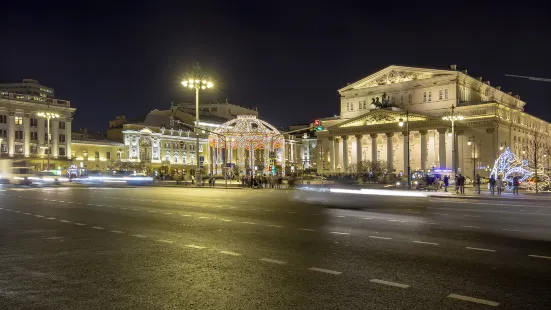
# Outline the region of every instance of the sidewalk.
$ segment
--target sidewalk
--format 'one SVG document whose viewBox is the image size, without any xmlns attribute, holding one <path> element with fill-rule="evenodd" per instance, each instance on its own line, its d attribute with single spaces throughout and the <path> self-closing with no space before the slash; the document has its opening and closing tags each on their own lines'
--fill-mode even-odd
<svg viewBox="0 0 551 310">
<path fill-rule="evenodd" d="M 472 199 L 493 200 L 511 200 L 534 201 L 551 201 L 551 193 L 545 192 L 537 194 L 530 192 L 522 192 L 517 195 L 514 195 L 510 192 L 504 192 L 500 195 L 494 194 L 496 195 L 492 195 L 488 190 L 481 190 L 481 194 L 477 194 L 472 188 L 465 188 L 465 194 L 456 194 L 454 190 L 447 192 L 442 191 L 429 193 L 429 197 L 440 198 Z"/>
</svg>

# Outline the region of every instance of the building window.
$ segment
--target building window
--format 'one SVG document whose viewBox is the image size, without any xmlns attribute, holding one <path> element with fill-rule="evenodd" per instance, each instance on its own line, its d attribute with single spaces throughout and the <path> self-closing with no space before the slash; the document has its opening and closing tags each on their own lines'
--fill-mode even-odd
<svg viewBox="0 0 551 310">
<path fill-rule="evenodd" d="M 7 138 L 7 130 L 1 130 L 0 128 L 0 134 L 3 138 Z"/>
<path fill-rule="evenodd" d="M 99 159 L 100 158 L 100 154 L 99 151 L 96 151 L 95 154 L 95 159 Z"/>
<path fill-rule="evenodd" d="M 174 163 L 178 163 L 178 156 L 175 156 L 174 159 Z"/>
<path fill-rule="evenodd" d="M 121 160 L 121 152 L 117 152 L 117 160 Z"/>
<path fill-rule="evenodd" d="M 60 155 L 58 156 L 66 156 L 65 149 L 64 147 L 60 147 L 59 150 L 58 154 Z"/>
<path fill-rule="evenodd" d="M 48 139 L 48 133 L 44 133 L 44 140 L 46 143 L 49 142 Z"/>
<path fill-rule="evenodd" d="M 15 131 L 15 139 L 18 140 L 23 140 L 23 131 Z"/>
<path fill-rule="evenodd" d="M 368 109 L 367 108 L 367 100 L 364 100 L 363 103 L 364 110 Z"/>
<path fill-rule="evenodd" d="M 65 139 L 65 135 L 63 134 L 59 134 L 59 141 L 60 143 L 64 143 L 66 142 Z"/>
<path fill-rule="evenodd" d="M 106 159 L 109 160 L 111 159 L 111 152 L 106 152 Z"/>
<path fill-rule="evenodd" d="M 348 101 L 347 106 L 347 111 L 350 111 L 350 104 Z"/>
<path fill-rule="evenodd" d="M 36 151 L 38 151 L 38 147 L 36 145 L 32 145 L 30 148 L 30 150 L 31 154 L 35 154 L 35 156 L 38 152 Z"/>
<path fill-rule="evenodd" d="M 354 109 L 353 102 L 351 102 L 350 105 L 350 111 L 353 111 Z"/>
<path fill-rule="evenodd" d="M 21 125 L 23 124 L 22 117 L 18 116 L 15 116 L 15 125 Z"/>
<path fill-rule="evenodd" d="M 426 102 L 427 100 L 427 93 L 425 92 L 423 92 L 423 102 Z"/>
<path fill-rule="evenodd" d="M 65 129 L 66 125 L 65 127 L 65 122 L 59 122 L 59 129 Z"/>
<path fill-rule="evenodd" d="M 16 145 L 15 148 L 15 153 L 18 154 L 23 154 L 23 145 Z"/>
<path fill-rule="evenodd" d="M 410 94 L 412 93 L 408 94 L 408 103 L 411 104 L 412 102 L 412 94 Z"/>
<path fill-rule="evenodd" d="M 0 123 L 7 123 L 7 116 L 5 115 L 0 115 Z"/>
<path fill-rule="evenodd" d="M 186 152 L 183 152 L 183 155 L 182 160 L 183 164 L 186 164 L 186 160 L 187 154 Z"/>
<path fill-rule="evenodd" d="M 445 89 L 444 92 L 444 98 L 447 99 L 448 99 L 448 89 Z"/>
<path fill-rule="evenodd" d="M 35 140 L 34 141 L 38 140 L 38 133 L 36 132 L 31 132 L 31 140 Z"/>
<path fill-rule="evenodd" d="M 0 150 L 2 153 L 6 153 L 8 152 L 7 148 L 7 144 L 1 144 Z"/>
<path fill-rule="evenodd" d="M 439 90 L 439 100 L 442 100 L 443 98 L 443 90 Z"/>
<path fill-rule="evenodd" d="M 31 125 L 30 123 L 31 128 L 32 127 L 37 127 L 38 125 L 38 119 L 32 118 L 30 120 Z"/>
<path fill-rule="evenodd" d="M 431 102 L 432 100 L 432 92 L 430 91 L 428 91 L 428 101 Z"/>
</svg>

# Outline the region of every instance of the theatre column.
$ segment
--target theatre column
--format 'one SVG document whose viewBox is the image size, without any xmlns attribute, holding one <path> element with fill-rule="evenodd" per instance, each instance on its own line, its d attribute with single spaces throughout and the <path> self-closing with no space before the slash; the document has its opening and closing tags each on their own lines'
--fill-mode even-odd
<svg viewBox="0 0 551 310">
<path fill-rule="evenodd" d="M 439 163 L 440 169 L 447 169 L 446 166 L 446 142 L 445 144 L 446 137 L 446 133 L 447 129 L 445 128 L 440 128 L 438 129 L 439 137 Z"/>
<path fill-rule="evenodd" d="M 409 161 L 408 154 L 409 150 L 408 149 L 408 139 L 409 139 L 407 130 L 406 132 L 402 132 L 403 136 L 403 158 L 404 168 L 403 166 L 404 175 L 408 176 L 407 175 L 408 167 L 408 159 Z"/>
<path fill-rule="evenodd" d="M 328 137 L 329 143 L 329 153 L 330 151 L 329 158 L 329 162 L 330 172 L 333 173 L 335 172 L 336 165 L 335 160 L 335 139 L 332 137 Z"/>
<path fill-rule="evenodd" d="M 376 165 L 377 161 L 377 138 L 378 134 L 376 133 L 372 133 L 370 134 L 372 145 L 372 156 L 371 160 L 373 165 Z"/>
<path fill-rule="evenodd" d="M 427 135 L 427 130 L 420 130 L 421 138 L 421 170 L 424 171 L 427 169 L 428 154 Z"/>
<path fill-rule="evenodd" d="M 395 133 L 386 133 L 387 139 L 387 168 L 389 172 L 393 171 L 393 149 L 392 138 L 394 134 Z"/>
<path fill-rule="evenodd" d="M 343 160 L 343 173 L 347 173 L 348 171 L 348 136 L 341 136 L 342 140 L 342 144 Z"/>
<path fill-rule="evenodd" d="M 360 172 L 361 168 L 362 160 L 362 141 L 363 135 L 355 135 L 356 141 L 356 163 L 358 172 Z"/>
</svg>

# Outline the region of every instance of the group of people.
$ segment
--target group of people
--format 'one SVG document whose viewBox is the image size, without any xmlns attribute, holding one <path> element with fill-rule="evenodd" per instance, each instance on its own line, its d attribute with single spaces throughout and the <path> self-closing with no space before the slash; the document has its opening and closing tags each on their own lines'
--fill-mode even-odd
<svg viewBox="0 0 551 310">
<path fill-rule="evenodd" d="M 499 175 L 497 179 L 492 175 L 489 180 L 489 189 L 491 194 L 494 195 L 497 188 L 497 194 L 501 195 L 505 188 L 503 180 Z M 455 178 L 455 188 L 456 194 L 465 194 L 465 184 L 466 178 L 462 174 L 458 174 Z M 482 182 L 481 178 L 479 174 L 477 174 L 474 181 L 474 190 L 477 194 L 481 194 L 481 186 Z M 450 177 L 449 175 L 445 175 L 441 181 L 439 179 L 440 187 L 444 187 L 444 191 L 448 193 L 448 189 Z M 513 193 L 518 195 L 518 191 L 520 183 L 518 176 L 514 176 L 512 182 Z"/>
<path fill-rule="evenodd" d="M 283 182 L 283 178 L 281 175 L 277 176 L 258 175 L 248 177 L 244 175 L 241 177 L 242 187 L 259 188 L 276 188 L 281 189 Z"/>
</svg>

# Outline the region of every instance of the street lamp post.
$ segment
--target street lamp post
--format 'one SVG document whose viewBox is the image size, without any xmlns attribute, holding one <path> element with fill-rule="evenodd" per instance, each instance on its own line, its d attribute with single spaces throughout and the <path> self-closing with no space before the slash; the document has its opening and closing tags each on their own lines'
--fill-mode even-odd
<svg viewBox="0 0 551 310">
<path fill-rule="evenodd" d="M 59 118 L 59 114 L 51 112 L 40 112 L 36 114 L 38 116 L 46 119 L 47 123 L 47 136 L 48 140 L 47 145 L 48 152 L 47 165 L 47 170 L 50 170 L 50 166 L 51 146 L 51 142 L 50 123 L 51 119 Z"/>
<path fill-rule="evenodd" d="M 457 113 L 455 113 L 455 107 L 453 104 L 451 107 L 451 112 L 447 115 L 443 116 L 442 120 L 451 121 L 452 125 L 452 165 L 454 170 L 454 174 L 457 175 L 457 163 L 456 144 L 455 123 L 455 121 L 463 120 L 463 116 Z"/>
<path fill-rule="evenodd" d="M 410 143 L 409 134 L 410 136 L 409 127 L 409 113 L 407 109 L 406 112 L 406 129 L 407 137 L 406 135 L 407 143 L 407 159 L 406 157 L 407 163 L 407 179 L 408 189 L 411 189 L 411 179 L 410 158 Z M 404 123 L 402 118 L 400 118 L 399 121 L 399 126 L 403 128 Z"/>
<path fill-rule="evenodd" d="M 475 138 L 474 136 L 470 136 L 468 142 L 466 143 L 470 146 L 472 145 L 473 163 L 473 183 L 476 179 L 476 143 Z"/>
<path fill-rule="evenodd" d="M 200 149 L 199 138 L 200 131 L 199 126 L 199 96 L 200 90 L 204 90 L 208 88 L 212 88 L 214 86 L 212 82 L 205 80 L 201 73 L 197 73 L 197 76 L 193 76 L 188 79 L 181 82 L 184 87 L 188 87 L 191 89 L 195 88 L 196 110 L 196 122 L 195 126 L 196 138 L 196 172 L 195 170 L 196 178 L 196 187 L 201 187 L 202 183 L 201 178 L 200 157 L 199 153 Z"/>
</svg>

